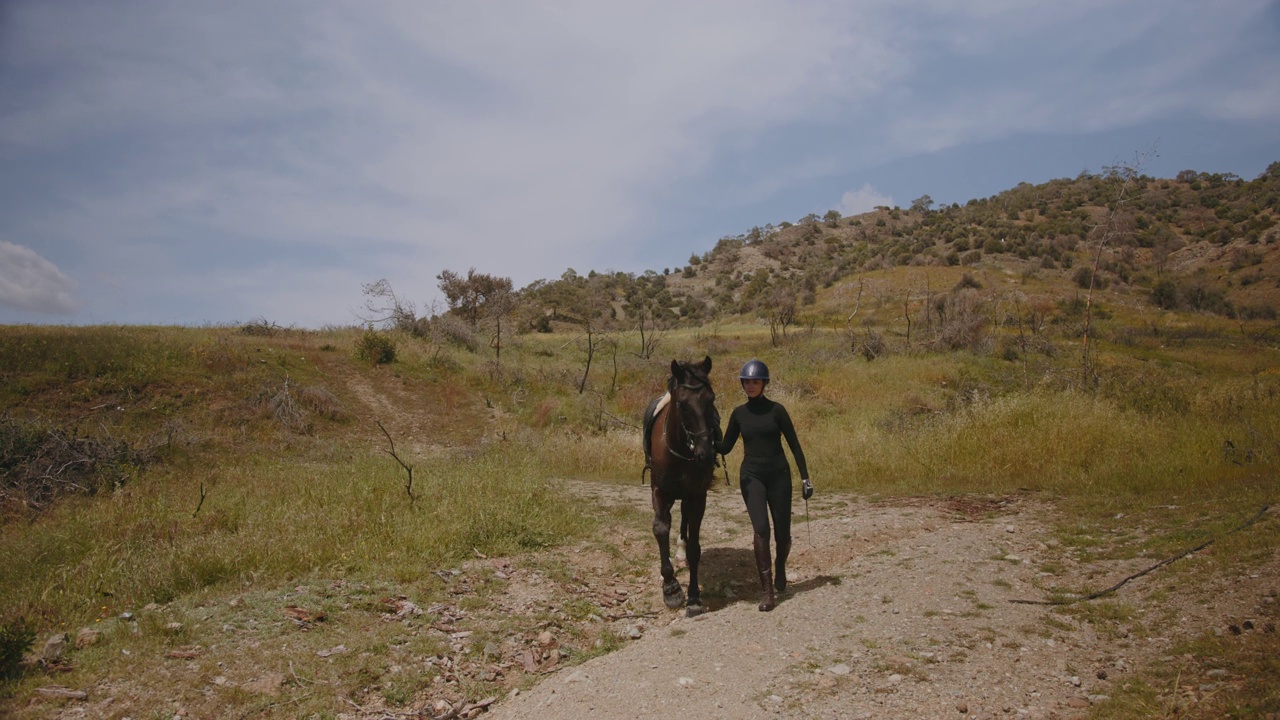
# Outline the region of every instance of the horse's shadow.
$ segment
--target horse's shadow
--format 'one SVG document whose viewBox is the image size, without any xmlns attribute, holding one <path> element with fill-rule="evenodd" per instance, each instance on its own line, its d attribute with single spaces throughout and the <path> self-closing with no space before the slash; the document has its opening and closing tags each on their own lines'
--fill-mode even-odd
<svg viewBox="0 0 1280 720">
<path fill-rule="evenodd" d="M 706 612 L 713 612 L 738 602 L 748 602 L 754 605 L 759 602 L 761 591 L 756 569 L 753 550 L 745 548 L 704 548 L 699 566 L 702 601 Z M 776 596 L 777 605 L 782 605 L 792 596 L 828 585 L 839 585 L 841 581 L 839 577 L 828 575 L 818 575 L 799 582 L 790 582 L 786 590 Z"/>
</svg>

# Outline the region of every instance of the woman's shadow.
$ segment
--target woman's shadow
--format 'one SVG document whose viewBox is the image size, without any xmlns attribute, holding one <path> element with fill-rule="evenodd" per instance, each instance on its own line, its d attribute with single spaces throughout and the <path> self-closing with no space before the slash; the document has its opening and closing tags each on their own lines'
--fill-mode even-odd
<svg viewBox="0 0 1280 720">
<path fill-rule="evenodd" d="M 738 602 L 748 602 L 754 605 L 760 601 L 761 590 L 756 569 L 753 550 L 745 548 L 714 547 L 704 549 L 700 558 L 699 569 L 702 600 L 706 611 L 713 612 Z M 776 601 L 779 606 L 794 596 L 823 586 L 840 585 L 840 577 L 825 574 L 815 576 L 799 582 L 789 582 L 786 590 L 776 595 Z"/>
</svg>

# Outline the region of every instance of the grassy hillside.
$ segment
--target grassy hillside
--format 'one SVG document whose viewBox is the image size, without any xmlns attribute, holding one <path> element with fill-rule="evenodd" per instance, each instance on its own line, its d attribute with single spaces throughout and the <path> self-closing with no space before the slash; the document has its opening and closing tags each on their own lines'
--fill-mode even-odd
<svg viewBox="0 0 1280 720">
<path fill-rule="evenodd" d="M 662 280 L 664 289 L 742 312 L 651 327 L 644 338 L 626 321 L 625 294 L 611 323 L 576 325 L 557 319 L 547 331 L 503 336 L 500 355 L 485 333 L 444 317 L 401 330 L 294 330 L 259 323 L 238 327 L 0 327 L 0 551 L 6 559 L 0 591 L 0 651 L 157 604 L 189 607 L 240 596 L 278 599 L 300 584 L 368 587 L 371 594 L 411 594 L 426 608 L 434 596 L 422 580 L 469 557 L 525 553 L 588 537 L 619 519 L 573 501 L 560 486 L 564 477 L 634 485 L 640 478 L 639 415 L 664 384 L 670 359 L 710 357 L 723 412 L 739 402 L 735 373 L 751 356 L 766 359 L 776 379 L 769 390 L 796 418 L 817 487 L 858 497 L 1036 494 L 1059 510 L 1062 543 L 1102 556 L 1164 556 L 1227 530 L 1277 498 L 1280 457 L 1280 352 L 1274 311 L 1277 260 L 1274 228 L 1257 219 L 1274 213 L 1273 178 L 1249 182 L 1199 177 L 1144 182 L 1150 207 L 1130 216 L 1135 239 L 1159 222 L 1185 244 L 1155 267 L 1155 245 L 1115 243 L 1091 254 L 1088 224 L 1100 212 L 1085 189 L 1108 187 L 1104 177 L 1027 186 L 962 209 L 895 211 L 779 229 L 720 245 L 691 270 Z M 87 679 L 116 662 L 109 653 L 89 650 L 39 665 L 8 666 L 20 674 L 0 686 L 6 704 L 67 671 Z M 1262 522 L 1219 572 L 1228 574 L 1264 561 L 1280 548 L 1280 529 Z M 813 291 L 788 318 L 765 306 L 744 310 L 743 299 L 774 291 L 785 280 Z M 350 667 L 335 686 L 353 694 L 381 686 L 375 669 Z M 153 641 L 190 644 L 191 630 L 139 629 Z M 1153 302 L 1154 285 L 1169 276 L 1175 284 L 1167 308 Z M 1096 257 L 1101 270 L 1092 290 L 1074 274 Z M 1187 303 L 1215 289 L 1231 308 Z M 1216 207 L 1194 199 L 1209 189 L 1220 193 Z M 628 572 L 650 571 L 648 557 L 632 559 Z M 1239 203 L 1258 204 L 1257 212 L 1236 221 Z M 482 682 L 469 691 L 478 699 L 496 688 Z M 1187 295 L 1200 277 L 1206 293 Z"/>
</svg>

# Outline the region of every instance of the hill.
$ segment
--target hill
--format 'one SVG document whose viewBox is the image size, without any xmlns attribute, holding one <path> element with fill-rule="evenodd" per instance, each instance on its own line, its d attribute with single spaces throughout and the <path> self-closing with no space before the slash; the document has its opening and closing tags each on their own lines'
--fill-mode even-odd
<svg viewBox="0 0 1280 720">
<path fill-rule="evenodd" d="M 886 207 L 848 218 L 834 212 L 752 229 L 740 235 L 722 238 L 709 252 L 691 255 L 689 265 L 660 273 L 569 273 L 557 280 L 536 282 L 520 292 L 533 307 L 527 317 L 536 323 L 550 311 L 582 320 L 592 317 L 591 307 L 608 309 L 607 317 L 593 319 L 602 326 L 630 327 L 641 317 L 653 317 L 658 324 L 699 323 L 736 316 L 767 316 L 791 307 L 806 322 L 838 322 L 848 315 L 848 286 L 897 268 L 917 268 L 916 278 L 933 268 L 972 268 L 1043 281 L 1061 293 L 1087 289 L 1095 260 L 1098 266 L 1097 284 L 1156 308 L 1209 311 L 1228 317 L 1274 320 L 1280 303 L 1280 162 L 1250 182 L 1231 175 L 1184 171 L 1172 179 L 1150 178 L 1122 168 L 1034 185 L 1024 183 L 992 197 L 937 208 L 926 195 L 907 209 Z"/>
</svg>

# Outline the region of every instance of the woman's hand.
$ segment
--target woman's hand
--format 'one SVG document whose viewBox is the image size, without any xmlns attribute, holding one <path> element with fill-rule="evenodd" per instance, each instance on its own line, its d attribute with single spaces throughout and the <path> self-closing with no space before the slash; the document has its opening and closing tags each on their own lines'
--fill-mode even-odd
<svg viewBox="0 0 1280 720">
<path fill-rule="evenodd" d="M 804 500 L 810 499 L 814 492 L 814 486 L 809 478 L 802 478 L 802 496 Z"/>
</svg>

